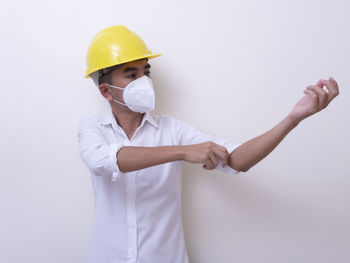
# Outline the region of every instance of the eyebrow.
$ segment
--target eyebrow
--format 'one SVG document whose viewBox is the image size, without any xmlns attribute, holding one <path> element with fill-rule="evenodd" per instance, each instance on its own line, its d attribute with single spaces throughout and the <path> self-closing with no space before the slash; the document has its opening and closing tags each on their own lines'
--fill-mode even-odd
<svg viewBox="0 0 350 263">
<path fill-rule="evenodd" d="M 138 69 L 135 67 L 128 67 L 122 72 L 125 73 L 126 73 L 130 71 L 134 71 Z M 147 69 L 151 68 L 151 65 L 147 63 L 144 68 Z"/>
</svg>

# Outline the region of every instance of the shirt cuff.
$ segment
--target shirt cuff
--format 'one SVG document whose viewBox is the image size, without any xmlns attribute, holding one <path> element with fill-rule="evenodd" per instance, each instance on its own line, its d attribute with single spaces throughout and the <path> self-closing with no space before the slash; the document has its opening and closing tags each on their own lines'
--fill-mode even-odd
<svg viewBox="0 0 350 263">
<path fill-rule="evenodd" d="M 119 170 L 119 167 L 117 163 L 117 153 L 123 146 L 122 144 L 116 143 L 110 145 L 110 155 L 112 162 L 113 166 L 113 171 L 111 179 L 112 183 L 113 182 L 120 180 L 121 176 L 125 174 Z"/>
<path fill-rule="evenodd" d="M 222 160 L 219 160 L 219 161 L 218 165 L 216 169 L 217 169 L 229 174 L 237 174 L 241 171 L 234 169 L 228 165 L 227 165 L 224 167 L 222 167 Z M 243 143 L 237 143 L 235 144 L 233 143 L 226 146 L 223 146 L 227 149 L 227 153 L 228 152 L 230 156 L 232 152 Z"/>
</svg>

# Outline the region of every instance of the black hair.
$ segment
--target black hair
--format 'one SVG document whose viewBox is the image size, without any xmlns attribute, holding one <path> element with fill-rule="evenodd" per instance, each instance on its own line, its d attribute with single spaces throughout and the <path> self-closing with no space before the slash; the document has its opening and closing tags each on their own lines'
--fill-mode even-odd
<svg viewBox="0 0 350 263">
<path fill-rule="evenodd" d="M 99 70 L 99 74 L 98 83 L 99 85 L 103 83 L 109 84 L 112 85 L 112 78 L 113 74 L 112 73 L 115 69 L 119 68 L 122 64 L 118 64 L 120 65 L 117 65 L 106 68 Z"/>
<path fill-rule="evenodd" d="M 122 64 L 115 65 L 110 67 L 104 68 L 100 70 L 99 69 L 98 85 L 103 84 L 101 83 L 105 83 L 111 85 L 112 85 L 112 72 L 116 69 L 126 63 L 122 63 Z M 139 60 L 147 59 L 146 60 L 146 61 L 150 60 L 147 58 L 143 58 Z"/>
</svg>

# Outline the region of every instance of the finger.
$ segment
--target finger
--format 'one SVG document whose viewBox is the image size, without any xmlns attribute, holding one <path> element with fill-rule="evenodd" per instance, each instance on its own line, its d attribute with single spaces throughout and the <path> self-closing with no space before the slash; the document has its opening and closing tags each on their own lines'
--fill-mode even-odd
<svg viewBox="0 0 350 263">
<path fill-rule="evenodd" d="M 227 150 L 223 153 L 224 154 L 220 156 L 220 158 L 222 161 L 222 167 L 225 167 L 228 163 L 230 156 L 230 155 L 227 151 Z"/>
<path fill-rule="evenodd" d="M 212 169 L 216 168 L 218 164 L 218 160 L 217 160 L 215 155 L 213 154 L 215 153 L 210 153 L 209 155 L 211 162 L 212 160 L 213 165 L 214 165 Z"/>
<path fill-rule="evenodd" d="M 305 92 L 308 96 L 309 94 L 311 98 L 317 103 L 318 103 L 318 96 L 316 92 L 309 88 L 308 88 L 304 90 L 304 94 Z"/>
<path fill-rule="evenodd" d="M 327 106 L 339 93 L 339 89 L 337 84 L 332 81 L 332 82 L 328 80 L 324 80 L 322 83 L 325 85 L 328 91 L 329 96 L 328 96 L 326 104 Z"/>
<path fill-rule="evenodd" d="M 310 99 L 311 97 L 312 103 L 312 104 L 316 105 L 313 107 L 318 107 L 318 96 L 316 92 L 311 89 L 307 89 L 303 91 L 305 92 L 304 93 L 308 95 L 309 95 Z"/>
<path fill-rule="evenodd" d="M 211 148 L 212 151 L 216 150 L 220 150 L 222 153 L 227 152 L 227 149 L 225 147 L 215 143 L 214 142 Z"/>
<path fill-rule="evenodd" d="M 211 170 L 209 169 L 210 165 L 208 162 L 205 162 L 202 167 L 207 170 Z"/>
<path fill-rule="evenodd" d="M 214 165 L 211 160 L 212 159 L 208 158 L 204 161 L 203 169 L 204 168 L 208 170 L 212 170 L 214 166 Z"/>
<path fill-rule="evenodd" d="M 339 94 L 339 88 L 338 84 L 333 77 L 330 77 L 329 80 L 330 81 L 334 83 L 337 93 Z"/>
<path fill-rule="evenodd" d="M 230 159 L 230 154 L 228 153 L 226 154 L 225 155 L 225 156 L 222 161 L 222 167 L 226 167 L 228 165 L 229 157 Z"/>
<path fill-rule="evenodd" d="M 227 150 L 224 146 L 217 144 L 215 145 L 220 149 L 222 150 L 220 151 L 226 152 Z"/>
<path fill-rule="evenodd" d="M 317 83 L 316 85 L 319 85 L 317 86 L 323 87 L 323 83 L 324 79 L 320 79 Z"/>
<path fill-rule="evenodd" d="M 219 147 L 215 148 L 214 146 L 213 150 L 214 154 L 222 160 L 222 167 L 225 167 L 227 165 L 228 161 L 229 155 L 226 148 L 224 147 Z"/>
<path fill-rule="evenodd" d="M 218 144 L 215 144 L 215 145 L 212 149 L 214 152 L 218 154 L 223 158 L 225 154 L 228 154 L 226 147 L 222 146 Z"/>
<path fill-rule="evenodd" d="M 322 109 L 326 107 L 326 103 L 328 98 L 328 93 L 321 87 L 317 85 L 307 88 L 313 90 L 314 92 L 318 94 L 318 99 L 319 103 L 318 105 L 320 109 Z"/>
</svg>

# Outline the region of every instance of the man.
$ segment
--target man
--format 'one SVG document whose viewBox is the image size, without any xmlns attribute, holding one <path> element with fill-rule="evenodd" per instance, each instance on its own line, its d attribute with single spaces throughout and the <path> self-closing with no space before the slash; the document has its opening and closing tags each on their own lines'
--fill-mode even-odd
<svg viewBox="0 0 350 263">
<path fill-rule="evenodd" d="M 182 161 L 202 164 L 203 168 L 209 170 L 217 169 L 231 174 L 247 171 L 271 152 L 291 130 L 307 117 L 323 109 L 339 94 L 338 85 L 334 79 L 322 80 L 304 90 L 305 95 L 285 118 L 269 131 L 242 144 L 238 144 L 206 133 L 184 122 L 167 115 L 157 115 L 150 113 L 154 108 L 154 93 L 150 70 L 149 60 L 161 54 L 152 54 L 140 37 L 124 26 L 114 26 L 103 30 L 96 35 L 88 49 L 86 77 L 91 77 L 111 107 L 111 111 L 106 115 L 94 114 L 83 117 L 80 122 L 78 130 L 79 147 L 81 158 L 91 171 L 95 202 L 95 220 L 91 245 L 86 263 L 107 263 L 128 262 L 157 263 L 170 262 L 178 263 L 189 262 L 184 241 L 181 210 L 181 175 Z M 325 84 L 328 93 L 322 88 Z"/>
</svg>

